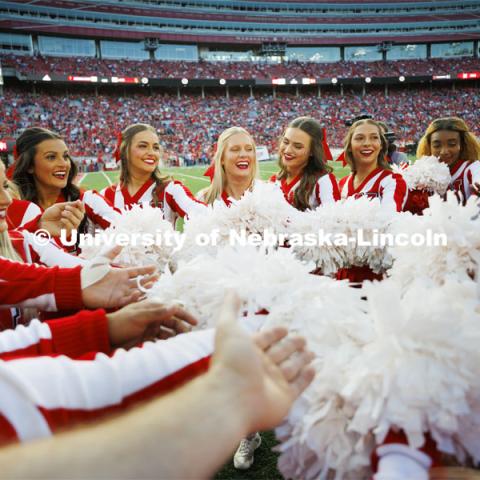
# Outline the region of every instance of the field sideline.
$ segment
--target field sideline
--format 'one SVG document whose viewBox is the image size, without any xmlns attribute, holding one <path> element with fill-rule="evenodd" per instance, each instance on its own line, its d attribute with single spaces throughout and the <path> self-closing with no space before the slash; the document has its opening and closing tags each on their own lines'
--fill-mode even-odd
<svg viewBox="0 0 480 480">
<path fill-rule="evenodd" d="M 185 184 L 194 194 L 209 185 L 209 178 L 202 176 L 207 166 L 196 166 L 192 167 L 161 168 L 162 173 L 168 173 L 178 180 Z M 100 172 L 89 172 L 80 177 L 79 184 L 83 189 L 91 189 L 100 190 L 118 181 L 118 171 L 102 171 Z M 260 162 L 260 177 L 265 180 L 278 171 L 277 163 L 272 160 L 267 162 Z M 328 165 L 332 167 L 337 178 L 341 178 L 349 172 L 349 167 L 342 167 L 341 162 L 329 162 Z"/>
</svg>

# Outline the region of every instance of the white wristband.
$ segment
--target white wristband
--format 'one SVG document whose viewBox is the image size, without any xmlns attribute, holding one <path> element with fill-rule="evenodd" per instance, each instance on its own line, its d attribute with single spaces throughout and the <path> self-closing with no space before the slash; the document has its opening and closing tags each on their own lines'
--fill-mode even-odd
<svg viewBox="0 0 480 480">
<path fill-rule="evenodd" d="M 111 268 L 110 265 L 110 259 L 102 255 L 99 255 L 91 260 L 88 264 L 83 267 L 81 271 L 81 286 L 82 290 L 83 290 L 98 282 L 108 274 Z"/>
<path fill-rule="evenodd" d="M 429 476 L 429 469 L 432 462 L 429 456 L 422 452 L 402 444 L 390 444 L 381 446 L 377 450 L 379 458 L 377 473 L 373 477 L 374 480 L 428 480 Z"/>
</svg>

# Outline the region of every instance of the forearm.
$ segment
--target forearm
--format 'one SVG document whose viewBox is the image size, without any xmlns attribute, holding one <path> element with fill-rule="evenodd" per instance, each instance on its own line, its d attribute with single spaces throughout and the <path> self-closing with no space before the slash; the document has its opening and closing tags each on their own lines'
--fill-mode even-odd
<svg viewBox="0 0 480 480">
<path fill-rule="evenodd" d="M 248 433 L 248 423 L 242 398 L 224 375 L 220 367 L 213 370 L 170 395 L 156 400 L 121 417 L 117 417 L 94 427 L 81 429 L 38 442 L 6 448 L 0 454 L 3 475 L 8 478 L 159 478 L 198 479 L 211 477 L 231 454 L 239 440 Z"/>
</svg>

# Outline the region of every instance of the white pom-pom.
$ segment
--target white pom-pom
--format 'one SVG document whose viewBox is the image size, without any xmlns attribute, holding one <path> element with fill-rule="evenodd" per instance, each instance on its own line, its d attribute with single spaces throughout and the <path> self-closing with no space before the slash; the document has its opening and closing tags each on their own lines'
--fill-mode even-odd
<svg viewBox="0 0 480 480">
<path fill-rule="evenodd" d="M 234 289 L 245 304 L 245 310 L 250 314 L 254 314 L 260 310 L 269 308 L 292 287 L 294 280 L 300 284 L 308 278 L 313 265 L 304 265 L 297 261 L 288 249 L 280 249 L 267 254 L 253 247 L 224 247 L 219 249 L 215 256 L 199 255 L 192 260 L 180 262 L 174 274 L 164 274 L 150 291 L 149 295 L 163 301 L 179 301 L 200 319 L 202 328 L 207 325 L 212 326 L 227 289 Z"/>
<path fill-rule="evenodd" d="M 430 239 L 433 245 L 425 245 L 418 247 L 411 245 L 406 247 L 396 246 L 389 249 L 395 261 L 389 275 L 396 279 L 405 289 L 417 278 L 423 278 L 426 283 L 442 284 L 446 279 L 453 277 L 467 280 L 472 277 L 479 267 L 480 263 L 480 219 L 473 220 L 478 213 L 479 208 L 474 197 L 470 198 L 464 207 L 459 204 L 454 193 L 448 192 L 446 201 L 436 195 L 429 198 L 429 209 L 424 210 L 423 216 L 416 216 L 406 213 L 396 216 L 390 228 L 390 232 L 395 235 L 405 234 L 410 238 L 416 234 L 421 234 L 426 239 Z"/>
<path fill-rule="evenodd" d="M 175 232 L 170 222 L 164 221 L 162 210 L 148 205 L 134 205 L 131 209 L 125 210 L 113 221 L 108 229 L 98 233 L 95 237 L 95 244 L 82 247 L 82 255 L 88 258 L 92 258 L 102 252 L 116 245 L 125 245 L 115 261 L 117 264 L 134 266 L 151 264 L 155 264 L 162 272 L 168 263 L 177 244 L 175 240 L 181 233 Z"/>
<path fill-rule="evenodd" d="M 407 169 L 400 171 L 410 190 L 424 190 L 430 193 L 436 193 L 441 195 L 445 194 L 451 182 L 451 176 L 448 166 L 444 163 L 440 162 L 438 158 L 433 156 L 423 156 Z"/>
<path fill-rule="evenodd" d="M 351 197 L 342 201 L 324 205 L 313 211 L 299 212 L 291 218 L 287 230 L 291 238 L 290 242 L 296 255 L 302 260 L 314 261 L 317 267 L 322 269 L 323 273 L 327 275 L 336 273 L 340 268 L 348 268 L 354 266 L 369 266 L 376 273 L 385 271 L 392 263 L 386 246 L 379 243 L 375 246 L 374 236 L 379 236 L 387 231 L 389 223 L 394 215 L 390 210 L 383 208 L 379 200 L 363 197 L 356 199 Z M 295 245 L 293 240 L 298 233 L 304 236 L 313 234 L 321 241 L 312 246 L 304 244 Z"/>
<path fill-rule="evenodd" d="M 281 471 L 287 478 L 324 479 L 334 470 L 336 478 L 364 478 L 374 446 L 381 444 L 391 428 L 404 431 L 412 447 L 417 449 L 423 444 L 425 432 L 429 432 L 440 451 L 456 456 L 462 462 L 468 453 L 475 461 L 480 461 L 480 388 L 478 382 L 480 375 L 480 308 L 475 281 L 449 281 L 433 290 L 421 280 L 416 281 L 403 297 L 399 284 L 390 279 L 383 282 L 365 283 L 362 293 L 368 297 L 368 305 L 359 310 L 359 327 L 363 335 L 343 335 L 335 348 L 331 348 L 332 335 L 315 335 L 317 359 L 314 363 L 317 373 L 314 381 L 295 404 L 286 421 L 276 432 L 282 442 L 278 448 L 282 453 L 278 463 Z M 341 331 L 348 332 L 339 320 L 336 325 Z M 326 327 L 321 321 L 317 331 L 324 332 Z"/>
<path fill-rule="evenodd" d="M 288 218 L 297 211 L 286 202 L 280 189 L 274 184 L 256 181 L 253 190 L 247 190 L 240 200 L 233 200 L 229 208 L 221 201 L 217 201 L 213 204 L 213 208 L 204 215 L 188 220 L 184 225 L 185 242 L 184 246 L 177 256 L 178 260 L 187 260 L 201 254 L 207 254 L 214 256 L 218 246 L 234 245 L 235 242 L 240 243 L 244 240 L 232 234 L 232 232 L 263 235 L 267 230 L 275 236 L 284 231 Z M 206 245 L 199 245 L 199 237 L 209 240 Z"/>
</svg>

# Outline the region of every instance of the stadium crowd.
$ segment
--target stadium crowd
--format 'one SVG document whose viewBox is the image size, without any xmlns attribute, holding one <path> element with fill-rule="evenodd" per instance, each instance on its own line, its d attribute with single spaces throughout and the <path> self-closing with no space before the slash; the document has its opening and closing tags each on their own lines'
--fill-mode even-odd
<svg viewBox="0 0 480 480">
<path fill-rule="evenodd" d="M 95 95 L 86 93 L 32 93 L 17 89 L 5 89 L 4 100 L 0 105 L 0 115 L 4 120 L 0 126 L 0 138 L 15 137 L 22 129 L 32 125 L 41 125 L 61 133 L 65 138 L 74 156 L 96 158 L 101 169 L 102 163 L 110 160 L 116 143 L 115 133 L 131 123 L 144 122 L 155 125 L 160 132 L 166 160 L 173 165 L 182 162 L 187 165 L 210 162 L 213 144 L 221 131 L 231 125 L 239 125 L 254 133 L 257 145 L 266 145 L 270 153 L 276 151 L 279 136 L 284 125 L 300 112 L 318 119 L 327 127 L 327 137 L 331 147 L 341 147 L 346 131 L 345 122 L 360 114 L 367 113 L 386 122 L 396 134 L 400 146 L 417 142 L 431 118 L 453 115 L 462 117 L 479 135 L 480 114 L 477 107 L 477 91 L 473 88 L 459 88 L 453 92 L 451 88 L 410 88 L 391 90 L 387 98 L 383 90 L 369 89 L 363 98 L 358 91 L 345 91 L 343 96 L 331 89 L 323 92 L 320 99 L 313 90 L 308 94 L 297 96 L 279 91 L 274 99 L 271 89 L 254 91 L 252 99 L 240 90 L 227 99 L 222 91 L 207 92 L 206 98 L 193 94 L 184 94 L 179 98 L 175 95 L 143 91 L 120 97 L 110 94 Z"/>
<path fill-rule="evenodd" d="M 35 74 L 118 76 L 161 78 L 239 78 L 244 79 L 253 78 L 290 77 L 341 78 L 374 76 L 381 77 L 403 75 L 443 75 L 480 70 L 480 59 L 471 57 L 397 60 L 388 62 L 380 61 L 367 62 L 363 61 L 337 61 L 333 63 L 318 63 L 291 61 L 281 63 L 251 62 L 222 62 L 202 61 L 196 62 L 174 61 L 102 59 L 87 57 L 57 57 L 2 55 L 2 66 L 14 68 L 22 75 Z"/>
</svg>

